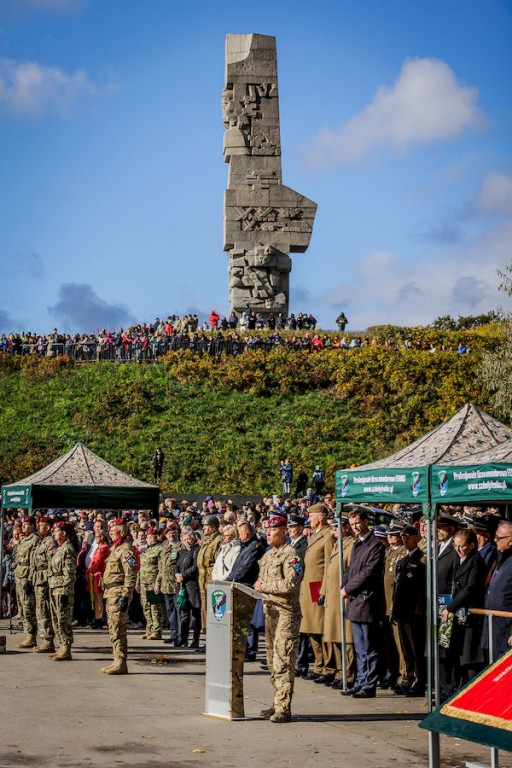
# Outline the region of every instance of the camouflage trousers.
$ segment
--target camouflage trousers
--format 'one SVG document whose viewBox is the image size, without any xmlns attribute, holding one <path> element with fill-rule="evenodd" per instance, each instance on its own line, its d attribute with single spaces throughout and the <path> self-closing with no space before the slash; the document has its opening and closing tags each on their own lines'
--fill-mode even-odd
<svg viewBox="0 0 512 768">
<path fill-rule="evenodd" d="M 52 642 L 55 634 L 52 623 L 51 614 L 49 586 L 47 584 L 43 585 L 37 585 L 34 587 L 35 593 L 36 614 L 38 634 L 46 641 Z"/>
<path fill-rule="evenodd" d="M 29 580 L 24 579 L 20 579 L 16 581 L 16 592 L 18 600 L 21 601 L 23 624 L 24 630 L 27 634 L 36 635 L 37 631 L 36 606 L 34 592 L 32 587 L 32 593 L 28 596 L 25 594 L 24 589 Z"/>
<path fill-rule="evenodd" d="M 65 587 L 56 587 L 50 590 L 50 603 L 51 619 L 55 635 L 60 645 L 71 645 L 73 641 L 72 619 L 73 615 L 74 593 L 73 587 L 69 588 Z"/>
<path fill-rule="evenodd" d="M 266 602 L 264 608 L 265 616 L 265 634 L 267 661 L 270 672 L 270 679 L 274 689 L 274 708 L 276 712 L 291 713 L 291 701 L 294 687 L 295 665 L 299 640 L 299 633 L 301 617 L 299 607 L 289 609 Z"/>
<path fill-rule="evenodd" d="M 143 611 L 146 622 L 146 630 L 147 634 L 161 637 L 162 633 L 164 613 L 163 612 L 163 604 L 149 604 L 146 592 L 147 588 L 142 584 L 140 594 Z"/>
<path fill-rule="evenodd" d="M 121 612 L 118 606 L 118 601 L 122 594 L 112 594 L 107 597 L 106 602 L 106 612 L 109 634 L 113 649 L 113 657 L 117 660 L 126 660 L 128 651 L 127 642 L 127 611 Z"/>
<path fill-rule="evenodd" d="M 15 578 L 15 587 L 16 601 L 17 609 L 19 616 L 23 619 L 24 614 L 23 603 L 23 592 L 20 586 L 19 580 Z"/>
</svg>

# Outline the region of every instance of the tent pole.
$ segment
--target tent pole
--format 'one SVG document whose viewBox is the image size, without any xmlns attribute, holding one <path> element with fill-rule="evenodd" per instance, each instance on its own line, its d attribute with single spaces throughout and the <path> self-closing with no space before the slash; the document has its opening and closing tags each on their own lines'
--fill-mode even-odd
<svg viewBox="0 0 512 768">
<path fill-rule="evenodd" d="M 427 706 L 428 712 L 432 712 L 434 706 L 438 706 L 439 693 L 438 676 L 437 622 L 437 526 L 436 521 L 437 507 L 428 503 L 423 505 L 423 512 L 427 520 L 427 622 L 426 631 L 427 651 L 427 676 L 428 680 L 427 689 Z M 438 732 L 429 731 L 428 739 L 429 759 L 429 768 L 440 768 L 440 737 Z"/>
<path fill-rule="evenodd" d="M 2 568 L 4 556 L 4 508 L 0 506 L 0 606 L 2 605 L 3 589 L 3 583 L 4 579 L 1 578 L 2 574 Z M 0 616 L 1 614 L 1 607 L 0 609 Z"/>
</svg>

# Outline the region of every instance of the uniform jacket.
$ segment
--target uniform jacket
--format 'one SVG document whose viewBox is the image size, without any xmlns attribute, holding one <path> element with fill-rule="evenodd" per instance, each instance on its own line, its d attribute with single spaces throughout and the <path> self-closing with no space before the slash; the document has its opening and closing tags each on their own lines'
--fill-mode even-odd
<svg viewBox="0 0 512 768">
<path fill-rule="evenodd" d="M 162 550 L 162 544 L 158 543 L 152 543 L 140 556 L 140 570 L 137 577 L 137 586 L 141 586 L 153 591 L 156 585 L 159 571 L 159 561 Z"/>
<path fill-rule="evenodd" d="M 65 540 L 61 545 L 56 547 L 51 558 L 49 565 L 49 585 L 50 589 L 63 588 L 69 591 L 73 591 L 76 575 L 76 553 L 73 547 L 69 541 Z"/>
<path fill-rule="evenodd" d="M 438 555 L 438 593 L 452 595 L 454 575 L 459 563 L 459 558 L 453 546 L 453 542 Z"/>
<path fill-rule="evenodd" d="M 259 570 L 259 562 L 263 555 L 265 550 L 264 546 L 255 535 L 248 542 L 242 543 L 236 560 L 227 578 L 227 581 L 240 583 L 252 587 L 258 578 Z"/>
<path fill-rule="evenodd" d="M 512 549 L 498 554 L 498 562 L 489 585 L 485 601 L 485 608 L 512 612 Z M 493 621 L 494 639 L 494 659 L 508 648 L 507 641 L 512 634 L 512 619 L 494 617 Z M 488 636 L 486 630 L 483 640 L 483 646 L 488 648 Z"/>
<path fill-rule="evenodd" d="M 370 623 L 381 617 L 383 600 L 383 568 L 385 551 L 381 543 L 373 533 L 369 533 L 363 541 L 355 538 L 353 546 L 350 563 L 348 569 L 344 574 L 343 585 L 349 597 L 347 604 L 347 618 L 355 622 Z"/>
<path fill-rule="evenodd" d="M 324 608 L 313 601 L 311 585 L 313 585 L 313 593 L 325 594 L 325 571 L 331 552 L 334 539 L 330 528 L 326 525 L 319 531 L 313 533 L 309 539 L 304 558 L 304 576 L 300 591 L 300 603 L 302 615 L 302 620 L 300 629 L 301 633 L 322 634 L 323 630 Z M 314 585 L 320 583 L 319 589 Z"/>
<path fill-rule="evenodd" d="M 290 543 L 293 549 L 298 553 L 302 560 L 304 560 L 305 554 L 308 544 L 308 539 L 306 535 L 302 534 L 296 541 Z"/>
<path fill-rule="evenodd" d="M 126 597 L 131 600 L 136 581 L 137 573 L 137 559 L 131 542 L 125 538 L 113 544 L 110 554 L 106 562 L 105 572 L 103 576 L 105 597 Z"/>
<path fill-rule="evenodd" d="M 415 616 L 424 616 L 426 609 L 426 565 L 424 561 L 424 553 L 418 547 L 410 554 L 406 553 L 397 562 L 391 614 L 392 620 L 405 621 Z"/>
<path fill-rule="evenodd" d="M 54 539 L 51 535 L 47 535 L 35 545 L 33 555 L 33 582 L 34 586 L 43 586 L 48 584 L 49 568 L 50 560 L 57 546 Z"/>
<path fill-rule="evenodd" d="M 286 542 L 278 549 L 272 548 L 266 551 L 260 561 L 259 580 L 263 582 L 262 592 L 263 596 L 264 610 L 266 611 L 269 606 L 274 606 L 299 613 L 299 600 L 300 586 L 303 573 L 302 563 L 296 551 Z"/>
<path fill-rule="evenodd" d="M 205 537 L 199 549 L 197 556 L 197 565 L 199 574 L 198 583 L 201 591 L 206 591 L 208 582 L 211 581 L 211 574 L 219 551 L 222 544 L 222 536 L 218 533 Z"/>
<path fill-rule="evenodd" d="M 402 545 L 395 548 L 389 547 L 385 550 L 384 571 L 384 586 L 385 608 L 386 615 L 390 617 L 392 607 L 396 570 L 398 560 L 406 554 L 406 548 Z"/>
<path fill-rule="evenodd" d="M 176 564 L 175 573 L 183 575 L 183 585 L 185 588 L 189 602 L 195 608 L 201 607 L 201 602 L 198 581 L 198 575 L 197 558 L 200 546 L 196 544 L 189 550 L 183 547 L 179 553 Z"/>
<path fill-rule="evenodd" d="M 179 553 L 183 548 L 182 542 L 176 541 L 170 546 L 162 545 L 158 566 L 158 572 L 155 585 L 163 594 L 176 594 L 178 590 L 178 585 L 175 576 L 175 569 Z"/>
<path fill-rule="evenodd" d="M 33 560 L 34 550 L 40 540 L 38 535 L 33 533 L 21 540 L 16 549 L 16 567 L 15 576 L 17 581 L 32 581 Z"/>
</svg>

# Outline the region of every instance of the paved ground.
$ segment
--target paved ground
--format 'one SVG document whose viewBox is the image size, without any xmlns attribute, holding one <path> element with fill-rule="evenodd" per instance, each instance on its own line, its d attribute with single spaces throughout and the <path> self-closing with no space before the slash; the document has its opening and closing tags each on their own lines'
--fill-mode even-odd
<svg viewBox="0 0 512 768">
<path fill-rule="evenodd" d="M 20 633 L 9 635 L 5 622 L 0 622 L 0 634 L 7 634 L 8 654 L 0 656 L 1 691 L 0 702 L 0 768 L 100 768 L 186 768 L 200 766 L 263 766 L 270 768 L 289 765 L 304 768 L 332 765 L 347 768 L 387 768 L 427 766 L 427 734 L 416 725 L 426 711 L 423 700 L 399 698 L 383 691 L 375 700 L 357 702 L 327 688 L 298 679 L 294 701 L 294 720 L 289 724 L 279 725 L 259 720 L 233 723 L 202 717 L 204 698 L 204 657 L 190 650 L 172 649 L 160 642 L 140 641 L 140 631 L 130 631 L 130 676 L 109 678 L 98 671 L 110 654 L 106 631 L 77 630 L 72 662 L 56 663 L 30 651 L 14 651 L 14 644 L 24 636 Z M 245 688 L 246 714 L 256 714 L 271 702 L 270 682 L 257 662 L 246 665 Z M 463 766 L 468 759 L 489 762 L 489 749 L 442 737 L 442 766 Z M 512 755 L 502 753 L 502 766 L 512 767 Z M 167 663 L 151 663 L 161 653 Z"/>
</svg>

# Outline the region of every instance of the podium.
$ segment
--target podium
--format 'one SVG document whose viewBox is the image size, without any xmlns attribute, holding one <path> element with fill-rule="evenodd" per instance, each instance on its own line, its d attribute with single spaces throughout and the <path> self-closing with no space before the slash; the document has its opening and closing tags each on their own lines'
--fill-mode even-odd
<svg viewBox="0 0 512 768">
<path fill-rule="evenodd" d="M 243 689 L 243 669 L 249 628 L 256 601 L 263 596 L 251 588 L 235 582 L 213 581 L 207 587 L 206 660 L 206 682 L 204 715 L 227 720 L 245 720 Z"/>
</svg>

